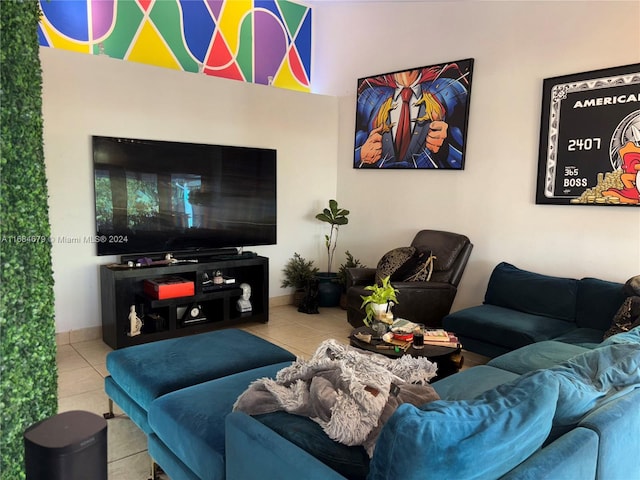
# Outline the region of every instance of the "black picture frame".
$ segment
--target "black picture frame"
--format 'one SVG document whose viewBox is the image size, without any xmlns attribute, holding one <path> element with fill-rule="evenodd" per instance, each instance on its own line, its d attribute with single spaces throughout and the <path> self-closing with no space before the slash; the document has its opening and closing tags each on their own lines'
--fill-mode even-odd
<svg viewBox="0 0 640 480">
<path fill-rule="evenodd" d="M 536 204 L 622 206 L 636 206 L 640 204 L 640 194 L 637 180 L 640 169 L 640 63 L 544 79 L 536 196 Z"/>
<path fill-rule="evenodd" d="M 470 58 L 456 61 L 409 69 L 360 78 L 357 83 L 355 141 L 352 164 L 355 169 L 428 169 L 464 170 L 472 78 L 474 59 Z M 406 100 L 407 109 L 403 109 L 402 89 L 411 90 L 411 97 Z M 405 135 L 399 135 L 403 124 L 410 126 Z"/>
</svg>

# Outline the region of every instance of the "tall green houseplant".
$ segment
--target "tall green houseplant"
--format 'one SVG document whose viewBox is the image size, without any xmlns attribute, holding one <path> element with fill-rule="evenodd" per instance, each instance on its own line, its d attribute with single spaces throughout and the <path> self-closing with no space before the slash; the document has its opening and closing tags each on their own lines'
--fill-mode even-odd
<svg viewBox="0 0 640 480">
<path fill-rule="evenodd" d="M 25 479 L 23 433 L 28 426 L 57 413 L 57 379 L 52 264 L 43 145 L 42 101 L 42 80 L 37 33 L 40 12 L 38 1 L 7 1 L 0 4 L 0 279 L 0 406 L 1 456 L 0 473 L 2 480 Z"/>
<path fill-rule="evenodd" d="M 334 255 L 337 245 L 339 226 L 348 224 L 350 211 L 339 207 L 338 203 L 334 198 L 329 201 L 329 208 L 324 208 L 323 211 L 316 215 L 316 219 L 331 225 L 329 235 L 325 235 L 325 246 L 327 250 L 328 258 L 327 273 L 331 273 L 331 269 Z"/>
</svg>

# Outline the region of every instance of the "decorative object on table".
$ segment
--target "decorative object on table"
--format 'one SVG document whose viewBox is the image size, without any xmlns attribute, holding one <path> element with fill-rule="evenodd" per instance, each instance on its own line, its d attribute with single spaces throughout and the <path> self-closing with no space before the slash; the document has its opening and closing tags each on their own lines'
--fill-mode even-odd
<svg viewBox="0 0 640 480">
<path fill-rule="evenodd" d="M 345 252 L 346 256 L 346 261 L 339 266 L 337 277 L 342 289 L 340 300 L 340 307 L 346 310 L 346 304 L 347 306 L 346 297 L 347 275 L 347 269 L 352 268 L 367 268 L 359 259 L 354 258 L 354 257 L 348 250 Z"/>
<path fill-rule="evenodd" d="M 361 296 L 363 301 L 361 307 L 365 309 L 366 317 L 364 321 L 366 325 L 370 325 L 374 319 L 386 323 L 391 324 L 393 320 L 393 316 L 391 313 L 391 306 L 399 303 L 396 296 L 397 290 L 391 285 L 389 275 L 382 280 L 380 285 L 376 283 L 365 287 L 364 289 L 371 292 L 370 294 Z"/>
<path fill-rule="evenodd" d="M 195 294 L 195 284 L 193 281 L 177 276 L 163 276 L 165 277 L 153 278 L 148 278 L 143 281 L 143 289 L 146 295 L 155 299 L 165 299 L 192 296 Z"/>
<path fill-rule="evenodd" d="M 219 270 L 218 270 L 214 272 L 213 283 L 216 285 L 220 285 L 224 283 L 224 279 L 221 271 Z"/>
<path fill-rule="evenodd" d="M 240 287 L 242 290 L 242 296 L 238 299 L 237 304 L 237 310 L 242 313 L 247 312 L 252 312 L 252 306 L 250 301 L 251 291 L 251 286 L 247 283 L 241 283 Z"/>
<path fill-rule="evenodd" d="M 313 278 L 308 280 L 307 285 L 305 289 L 305 295 L 300 304 L 297 310 L 302 313 L 313 314 L 319 314 L 318 303 L 318 288 L 319 282 L 317 278 Z"/>
<path fill-rule="evenodd" d="M 640 111 L 637 98 L 640 87 L 640 63 L 624 66 L 544 79 L 536 201 L 539 204 L 628 205 L 640 205 L 640 195 L 637 177 L 640 170 Z"/>
<path fill-rule="evenodd" d="M 319 280 L 318 302 L 320 307 L 333 307 L 339 304 L 342 288 L 338 282 L 337 278 L 337 274 L 331 272 L 332 264 L 337 244 L 339 230 L 340 226 L 348 224 L 348 217 L 350 211 L 339 207 L 338 202 L 334 199 L 330 199 L 328 207 L 316 215 L 317 219 L 330 225 L 330 233 L 325 236 L 325 245 L 327 252 L 327 272 L 321 272 L 316 275 Z"/>
<path fill-rule="evenodd" d="M 399 71 L 358 79 L 356 102 L 356 126 L 353 168 L 463 169 L 466 143 L 473 64 L 473 58 Z"/>
<path fill-rule="evenodd" d="M 460 342 L 458 338 L 454 333 L 446 331 L 442 329 L 428 329 L 428 328 L 424 330 L 424 344 L 427 345 L 439 346 L 448 347 L 456 347 L 460 345 Z"/>
<path fill-rule="evenodd" d="M 129 330 L 128 335 L 131 337 L 139 335 L 141 332 L 143 324 L 142 320 L 139 318 L 136 312 L 135 305 L 130 305 L 129 322 Z"/>
<path fill-rule="evenodd" d="M 192 303 L 184 308 L 181 318 L 181 322 L 183 326 L 206 322 L 207 318 L 204 314 L 202 305 L 198 303 Z"/>
<path fill-rule="evenodd" d="M 370 326 L 374 333 L 375 338 L 383 339 L 383 337 L 388 331 L 389 324 L 383 321 L 376 319 L 372 319 Z"/>
<path fill-rule="evenodd" d="M 425 342 L 425 326 L 422 324 L 417 324 L 412 333 L 412 340 L 413 348 L 418 349 L 423 349 Z"/>
<path fill-rule="evenodd" d="M 386 332 L 382 337 L 382 341 L 386 344 L 393 346 L 394 348 L 397 347 L 399 351 L 406 352 L 410 348 L 412 344 L 412 340 L 403 339 L 401 338 L 397 338 L 396 335 L 391 332 Z M 377 347 L 382 349 L 382 346 L 377 346 Z"/>
<path fill-rule="evenodd" d="M 281 283 L 281 288 L 295 287 L 294 300 L 294 305 L 299 306 L 305 294 L 305 290 L 310 280 L 314 279 L 319 271 L 312 260 L 307 260 L 296 252 L 287 262 L 282 271 L 284 277 Z"/>
<path fill-rule="evenodd" d="M 404 340 L 398 339 L 392 331 L 388 332 L 380 339 L 374 337 L 371 327 L 362 326 L 355 329 L 350 333 L 349 338 L 350 345 L 391 358 L 398 358 L 406 354 L 421 357 L 426 357 L 438 364 L 438 378 L 443 378 L 459 371 L 463 364 L 462 347 L 459 343 L 452 345 L 448 344 L 438 345 L 434 345 L 426 343 L 423 349 L 412 349 L 412 340 Z"/>
</svg>

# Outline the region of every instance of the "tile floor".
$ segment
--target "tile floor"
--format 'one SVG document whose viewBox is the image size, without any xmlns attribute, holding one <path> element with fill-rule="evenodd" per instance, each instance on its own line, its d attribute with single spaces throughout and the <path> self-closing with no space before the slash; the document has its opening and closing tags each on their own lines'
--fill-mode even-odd
<svg viewBox="0 0 640 480">
<path fill-rule="evenodd" d="M 105 357 L 112 349 L 100 340 L 92 340 L 58 346 L 57 360 L 59 373 L 59 412 L 74 410 L 90 411 L 100 415 L 108 410 L 108 400 L 103 387 L 103 378 L 108 375 Z M 316 349 L 320 342 L 328 338 L 334 338 L 348 344 L 347 338 L 351 328 L 346 319 L 346 312 L 338 308 L 322 308 L 319 315 L 309 315 L 300 313 L 292 306 L 281 306 L 270 309 L 270 320 L 268 324 L 256 323 L 241 324 L 241 328 L 280 346 L 303 358 L 309 358 Z M 149 478 L 151 461 L 147 451 L 145 435 L 115 406 L 116 417 L 108 421 L 108 462 L 109 480 L 145 480 Z M 465 352 L 465 368 L 487 362 L 486 358 Z"/>
</svg>

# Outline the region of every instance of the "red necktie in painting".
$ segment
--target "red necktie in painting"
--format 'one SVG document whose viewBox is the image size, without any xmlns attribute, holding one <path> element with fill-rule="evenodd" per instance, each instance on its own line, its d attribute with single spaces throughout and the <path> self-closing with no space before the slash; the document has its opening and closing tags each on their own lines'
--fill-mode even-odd
<svg viewBox="0 0 640 480">
<path fill-rule="evenodd" d="M 409 102 L 413 93 L 412 88 L 404 87 L 401 92 L 402 102 L 402 106 L 396 133 L 396 137 L 395 141 L 396 145 L 396 150 L 398 154 L 397 161 L 402 160 L 409 146 L 411 134 L 411 126 Z"/>
</svg>

